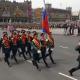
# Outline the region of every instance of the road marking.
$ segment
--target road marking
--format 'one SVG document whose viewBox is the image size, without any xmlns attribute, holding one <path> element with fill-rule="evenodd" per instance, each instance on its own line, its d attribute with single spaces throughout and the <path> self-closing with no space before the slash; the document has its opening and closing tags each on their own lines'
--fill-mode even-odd
<svg viewBox="0 0 80 80">
<path fill-rule="evenodd" d="M 74 80 L 79 80 L 75 78 L 67 75 L 60 72 L 58 74 L 68 78 Z"/>
<path fill-rule="evenodd" d="M 27 60 L 27 62 L 32 63 L 32 61 L 31 60 Z"/>
<path fill-rule="evenodd" d="M 61 45 L 60 47 L 66 49 L 68 49 L 70 47 L 64 46 Z"/>
</svg>

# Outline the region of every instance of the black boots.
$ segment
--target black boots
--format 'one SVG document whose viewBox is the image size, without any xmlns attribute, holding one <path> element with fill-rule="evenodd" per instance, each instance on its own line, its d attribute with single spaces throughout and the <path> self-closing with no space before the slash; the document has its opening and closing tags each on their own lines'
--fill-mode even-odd
<svg viewBox="0 0 80 80">
<path fill-rule="evenodd" d="M 37 68 L 37 70 L 41 71 L 41 70 L 38 65 L 36 61 L 32 60 L 33 65 Z"/>
<path fill-rule="evenodd" d="M 72 72 L 73 73 L 71 70 L 69 72 L 70 76 L 73 76 Z"/>
</svg>

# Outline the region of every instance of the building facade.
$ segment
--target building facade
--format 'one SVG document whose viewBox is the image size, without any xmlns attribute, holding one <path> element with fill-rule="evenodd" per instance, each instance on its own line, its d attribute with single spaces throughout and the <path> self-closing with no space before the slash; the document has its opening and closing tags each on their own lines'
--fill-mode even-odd
<svg viewBox="0 0 80 80">
<path fill-rule="evenodd" d="M 4 22 L 2 23 L 6 22 L 5 23 L 13 22 L 11 23 L 20 22 L 31 22 L 32 20 L 32 2 L 27 0 L 23 0 L 25 1 L 21 3 L 19 3 L 14 0 L 13 2 L 6 0 L 0 0 L 0 22 Z"/>
<path fill-rule="evenodd" d="M 75 21 L 80 20 L 80 11 L 74 11 L 76 12 L 72 12 L 72 20 Z"/>
<path fill-rule="evenodd" d="M 4 25 L 2 24 L 6 25 L 11 24 L 15 26 L 15 25 L 21 27 L 25 26 L 23 27 L 27 28 L 31 27 L 30 26 L 34 28 L 38 28 L 39 29 L 41 25 L 40 22 L 41 24 L 42 18 L 42 8 L 32 9 L 32 4 L 31 0 L 24 0 L 24 2 L 19 3 L 15 1 L 17 0 L 13 0 L 13 2 L 6 0 L 0 0 L 0 25 Z M 71 14 L 71 9 L 69 6 L 68 8 L 64 10 L 62 9 L 52 8 L 52 5 L 50 4 L 46 4 L 46 8 L 48 16 L 49 22 L 58 22 L 62 21 L 71 20 L 72 15 Z"/>
<path fill-rule="evenodd" d="M 71 20 L 72 15 L 71 12 L 71 8 L 69 7 L 64 10 L 65 9 L 62 9 L 52 8 L 51 4 L 46 4 L 46 8 L 49 21 L 50 22 L 55 22 L 62 21 Z M 41 21 L 42 16 L 41 18 L 42 14 L 42 8 L 39 8 L 35 9 L 34 13 L 35 11 L 35 21 L 39 21 L 37 22 Z"/>
</svg>

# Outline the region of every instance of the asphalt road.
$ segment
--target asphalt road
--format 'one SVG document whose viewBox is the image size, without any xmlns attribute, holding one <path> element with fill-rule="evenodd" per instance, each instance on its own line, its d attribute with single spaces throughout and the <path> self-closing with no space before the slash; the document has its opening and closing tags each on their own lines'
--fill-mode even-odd
<svg viewBox="0 0 80 80">
<path fill-rule="evenodd" d="M 5 61 L 0 62 L 0 80 L 80 80 L 80 71 L 75 72 L 73 77 L 70 76 L 68 72 L 68 70 L 77 65 L 76 59 L 78 55 L 78 54 L 75 50 L 75 46 L 77 45 L 80 38 L 80 37 L 74 36 L 70 36 L 58 35 L 54 35 L 55 41 L 55 47 L 53 57 L 56 63 L 56 64 L 53 65 L 50 61 L 48 57 L 47 60 L 47 61 L 50 66 L 50 68 L 46 68 L 42 60 L 40 64 L 39 62 L 40 69 L 41 67 L 41 72 L 37 71 L 35 67 L 34 68 L 30 60 L 26 61 L 22 60 L 24 59 L 19 59 L 20 63 L 19 61 L 19 64 L 15 64 L 14 61 L 12 61 L 13 65 L 10 69 L 8 66 L 3 62 Z M 2 55 L 1 53 L 0 55 Z"/>
</svg>

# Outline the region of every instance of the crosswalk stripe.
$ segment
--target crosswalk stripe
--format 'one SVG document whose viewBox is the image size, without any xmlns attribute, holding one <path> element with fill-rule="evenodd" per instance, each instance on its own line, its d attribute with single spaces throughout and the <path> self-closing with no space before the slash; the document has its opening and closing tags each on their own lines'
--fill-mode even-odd
<svg viewBox="0 0 80 80">
<path fill-rule="evenodd" d="M 79 80 L 77 79 L 67 75 L 60 72 L 58 74 L 68 78 L 74 80 Z"/>
</svg>

